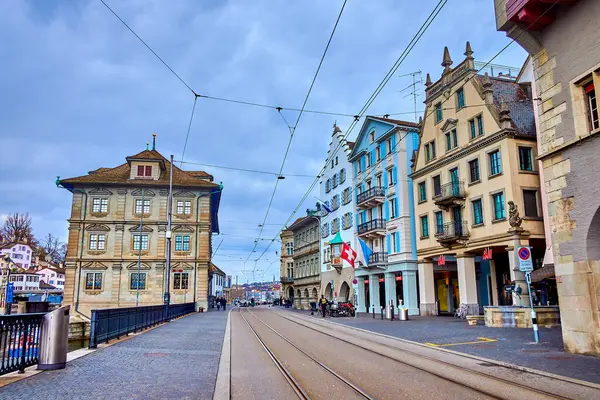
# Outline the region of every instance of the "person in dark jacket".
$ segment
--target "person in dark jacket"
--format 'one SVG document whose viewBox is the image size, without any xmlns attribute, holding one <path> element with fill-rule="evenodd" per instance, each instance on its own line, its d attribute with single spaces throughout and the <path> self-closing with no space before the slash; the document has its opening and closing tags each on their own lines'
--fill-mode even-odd
<svg viewBox="0 0 600 400">
<path fill-rule="evenodd" d="M 321 309 L 322 315 L 322 317 L 325 317 L 326 313 L 326 308 L 328 303 L 327 299 L 324 298 L 324 295 L 322 295 L 320 301 L 319 299 L 319 304 Z"/>
<path fill-rule="evenodd" d="M 223 298 L 225 297 L 221 298 L 221 304 L 223 308 L 223 312 L 224 311 L 226 310 L 226 306 L 227 302 L 225 298 Z"/>
<path fill-rule="evenodd" d="M 216 302 L 217 310 L 220 310 L 221 302 L 221 298 L 219 297 L 217 297 L 215 301 Z"/>
</svg>

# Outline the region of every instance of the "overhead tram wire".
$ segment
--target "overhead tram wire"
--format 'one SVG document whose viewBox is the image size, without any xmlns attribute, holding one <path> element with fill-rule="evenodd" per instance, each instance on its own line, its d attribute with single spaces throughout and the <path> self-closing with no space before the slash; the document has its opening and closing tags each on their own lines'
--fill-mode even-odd
<svg viewBox="0 0 600 400">
<path fill-rule="evenodd" d="M 329 160 L 333 159 L 341 147 L 344 142 L 357 124 L 361 116 L 365 114 L 367 110 L 386 85 L 407 56 L 408 56 L 416 44 L 427 30 L 444 7 L 448 0 L 440 0 L 426 19 L 393 65 L 362 108 L 360 112 L 356 115 L 345 135 L 331 155 L 326 161 L 318 176 L 321 176 L 327 167 Z M 317 177 L 312 183 L 282 228 L 283 229 L 292 219 L 317 184 L 319 177 Z M 277 237 L 275 237 L 269 243 L 267 247 L 256 260 L 260 260 L 274 242 Z"/>
<path fill-rule="evenodd" d="M 281 175 L 286 162 L 294 135 L 304 111 L 305 107 L 307 103 L 326 56 L 340 20 L 348 0 L 344 0 L 341 8 L 319 63 L 318 66 L 306 95 L 301 109 L 293 127 L 290 127 L 290 135 L 279 173 Z M 263 221 L 258 237 L 260 239 L 274 199 L 280 179 L 277 179 Z M 256 249 L 258 241 L 256 241 L 252 252 L 248 256 L 246 262 L 249 260 L 252 254 Z M 256 264 L 255 266 L 253 272 L 256 270 Z"/>
<path fill-rule="evenodd" d="M 183 164 L 197 165 L 207 167 L 224 169 L 233 170 L 251 173 L 263 174 L 270 175 L 279 176 L 280 174 L 273 172 L 256 170 L 217 165 L 192 162 L 180 160 L 175 160 L 175 162 L 179 162 Z M 291 174 L 285 173 L 284 176 L 289 177 L 298 177 L 315 178 L 315 175 L 301 174 Z"/>
<path fill-rule="evenodd" d="M 187 133 L 186 135 L 183 149 L 180 164 L 180 168 L 182 167 L 186 149 L 187 147 L 189 137 L 194 116 L 195 112 L 196 105 L 198 97 L 199 96 L 194 96 L 194 101 L 188 125 Z"/>
</svg>

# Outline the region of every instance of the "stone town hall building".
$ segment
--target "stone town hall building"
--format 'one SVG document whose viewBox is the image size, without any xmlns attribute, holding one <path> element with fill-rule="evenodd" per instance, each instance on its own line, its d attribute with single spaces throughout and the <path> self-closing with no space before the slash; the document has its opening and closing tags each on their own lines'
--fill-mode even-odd
<svg viewBox="0 0 600 400">
<path fill-rule="evenodd" d="M 139 305 L 162 305 L 165 286 L 167 213 L 170 162 L 153 148 L 126 158 L 126 162 L 114 168 L 98 168 L 83 176 L 60 180 L 56 182 L 73 193 L 66 263 L 64 303 L 74 305 L 79 313 L 89 317 L 92 309 L 135 306 L 139 287 Z M 212 233 L 218 232 L 217 214 L 220 201 L 220 185 L 213 183 L 213 176 L 201 171 L 185 171 L 173 166 L 172 252 L 170 285 L 171 303 L 195 302 L 197 307 L 207 307 Z M 138 274 L 138 257 L 141 251 L 140 269 Z"/>
</svg>

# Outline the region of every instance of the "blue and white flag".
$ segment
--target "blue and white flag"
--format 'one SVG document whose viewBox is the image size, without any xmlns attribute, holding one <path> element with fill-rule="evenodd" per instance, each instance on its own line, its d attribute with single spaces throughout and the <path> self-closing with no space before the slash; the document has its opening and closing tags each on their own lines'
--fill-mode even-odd
<svg viewBox="0 0 600 400">
<path fill-rule="evenodd" d="M 355 250 L 357 254 L 356 260 L 361 262 L 364 266 L 368 266 L 368 261 L 370 257 L 373 252 L 368 246 L 362 239 L 358 238 L 358 245 L 356 249 Z"/>
<path fill-rule="evenodd" d="M 319 199 L 315 197 L 315 198 L 319 203 L 325 210 L 328 213 L 332 213 L 333 211 L 326 203 Z"/>
</svg>

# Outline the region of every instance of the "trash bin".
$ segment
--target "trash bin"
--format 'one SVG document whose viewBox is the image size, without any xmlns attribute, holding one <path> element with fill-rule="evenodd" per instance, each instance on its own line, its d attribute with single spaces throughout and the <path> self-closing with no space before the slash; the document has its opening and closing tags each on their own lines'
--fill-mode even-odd
<svg viewBox="0 0 600 400">
<path fill-rule="evenodd" d="M 46 314 L 43 317 L 39 342 L 39 347 L 38 370 L 52 370 L 65 368 L 67 355 L 70 306 L 66 305 Z"/>
<path fill-rule="evenodd" d="M 408 314 L 408 309 L 406 308 L 399 308 L 399 320 L 403 321 L 407 321 L 409 319 Z"/>
<path fill-rule="evenodd" d="M 386 307 L 386 318 L 387 320 L 391 320 L 393 319 L 394 311 L 394 307 L 392 303 L 392 300 L 390 300 L 390 304 Z"/>
</svg>

